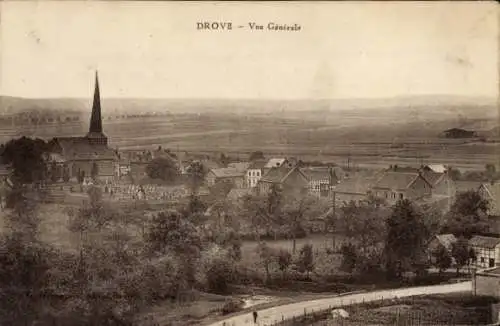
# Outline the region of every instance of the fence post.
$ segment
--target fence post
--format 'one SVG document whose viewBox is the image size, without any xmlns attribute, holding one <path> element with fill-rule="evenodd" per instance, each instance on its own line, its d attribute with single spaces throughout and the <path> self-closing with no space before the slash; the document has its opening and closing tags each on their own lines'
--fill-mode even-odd
<svg viewBox="0 0 500 326">
<path fill-rule="evenodd" d="M 282 321 L 284 321 L 284 315 L 282 313 Z"/>
<path fill-rule="evenodd" d="M 304 316 L 306 316 L 306 308 L 304 308 Z"/>
</svg>

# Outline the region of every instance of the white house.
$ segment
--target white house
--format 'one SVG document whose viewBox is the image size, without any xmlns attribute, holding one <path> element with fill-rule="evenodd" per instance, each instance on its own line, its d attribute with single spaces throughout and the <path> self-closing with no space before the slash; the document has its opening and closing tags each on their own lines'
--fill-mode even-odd
<svg viewBox="0 0 500 326">
<path fill-rule="evenodd" d="M 262 177 L 264 173 L 264 167 L 267 163 L 264 161 L 256 161 L 251 163 L 251 164 L 248 168 L 245 174 L 245 178 L 246 184 L 248 188 L 255 188 Z"/>
<path fill-rule="evenodd" d="M 478 268 L 490 268 L 500 266 L 500 237 L 474 236 L 469 241 L 469 246 L 474 250 L 476 257 L 475 261 L 472 263 Z"/>
</svg>

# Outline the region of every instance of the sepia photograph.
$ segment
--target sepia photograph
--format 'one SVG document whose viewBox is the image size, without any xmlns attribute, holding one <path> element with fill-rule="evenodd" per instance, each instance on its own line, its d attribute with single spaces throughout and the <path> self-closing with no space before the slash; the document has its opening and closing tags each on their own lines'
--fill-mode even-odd
<svg viewBox="0 0 500 326">
<path fill-rule="evenodd" d="M 330 1 L 27 1 L 0 1 L 0 326 L 341 326 L 500 325 L 500 10 L 496 1 Z"/>
</svg>

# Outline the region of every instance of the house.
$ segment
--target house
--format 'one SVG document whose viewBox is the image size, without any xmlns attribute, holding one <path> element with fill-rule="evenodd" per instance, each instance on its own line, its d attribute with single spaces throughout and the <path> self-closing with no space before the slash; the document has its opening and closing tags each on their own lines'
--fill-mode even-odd
<svg viewBox="0 0 500 326">
<path fill-rule="evenodd" d="M 473 237 L 469 241 L 469 247 L 473 249 L 475 253 L 476 257 L 475 261 L 472 263 L 478 268 L 491 268 L 496 266 L 500 266 L 500 237 L 480 236 L 478 235 Z"/>
<path fill-rule="evenodd" d="M 357 201 L 364 200 L 369 196 L 371 186 L 375 179 L 361 176 L 360 177 L 346 178 L 340 181 L 333 189 L 333 194 L 335 197 L 335 203 L 346 203 L 352 201 Z"/>
<path fill-rule="evenodd" d="M 274 168 L 279 167 L 284 164 L 286 164 L 288 163 L 286 159 L 287 158 L 270 158 L 264 166 L 264 174 L 268 172 L 270 169 Z"/>
<path fill-rule="evenodd" d="M 399 172 L 388 171 L 384 173 L 374 184 L 371 188 L 371 190 L 374 196 L 384 199 L 390 204 L 395 202 L 400 199 L 408 199 L 415 200 L 431 196 L 432 192 L 432 185 L 423 177 L 421 173 Z"/>
<path fill-rule="evenodd" d="M 246 176 L 245 178 L 247 187 L 252 188 L 256 187 L 259 181 L 262 177 L 264 173 L 264 168 L 267 162 L 263 161 L 255 161 L 251 163 L 246 172 Z"/>
<path fill-rule="evenodd" d="M 454 197 L 456 193 L 456 187 L 455 183 L 449 176 L 447 172 L 436 172 L 432 170 L 425 170 L 421 172 L 421 173 L 424 178 L 431 184 L 432 188 L 432 196 L 439 196 Z"/>
<path fill-rule="evenodd" d="M 258 192 L 262 194 L 268 193 L 271 189 L 273 185 L 279 187 L 286 194 L 304 195 L 308 191 L 309 182 L 308 178 L 304 174 L 298 167 L 289 167 L 288 164 L 284 164 L 277 167 L 270 169 L 261 179 L 258 183 Z"/>
<path fill-rule="evenodd" d="M 227 167 L 233 169 L 238 170 L 242 172 L 246 172 L 251 164 L 250 162 L 232 162 L 234 163 L 229 163 Z"/>
<path fill-rule="evenodd" d="M 500 183 L 484 183 L 479 186 L 478 190 L 482 197 L 488 200 L 490 204 L 489 211 L 489 216 L 500 217 Z"/>
<path fill-rule="evenodd" d="M 207 174 L 206 178 L 207 186 L 210 187 L 214 185 L 219 182 L 228 182 L 232 184 L 237 188 L 243 188 L 245 184 L 245 172 L 236 169 L 228 168 L 218 168 L 214 169 L 211 169 Z"/>
<path fill-rule="evenodd" d="M 500 299 L 500 267 L 496 267 L 476 272 L 473 277 L 472 283 L 473 293 L 480 296 L 489 296 L 494 297 Z"/>
<path fill-rule="evenodd" d="M 338 184 L 339 179 L 334 169 L 327 167 L 308 167 L 306 168 L 301 168 L 301 170 L 307 177 L 309 181 L 309 192 L 313 195 L 320 197 L 326 197 L 330 196 L 331 186 Z"/>
<path fill-rule="evenodd" d="M 438 246 L 443 246 L 448 252 L 451 255 L 452 248 L 453 244 L 457 241 L 456 237 L 452 234 L 436 234 L 438 235 L 434 235 L 428 243 L 427 247 L 429 255 L 429 259 L 432 263 L 434 262 L 433 253 L 440 247 Z"/>
<path fill-rule="evenodd" d="M 452 129 L 445 130 L 441 135 L 442 137 L 449 138 L 471 138 L 476 136 L 476 132 L 472 131 L 470 131 L 458 128 L 450 128 Z"/>
</svg>

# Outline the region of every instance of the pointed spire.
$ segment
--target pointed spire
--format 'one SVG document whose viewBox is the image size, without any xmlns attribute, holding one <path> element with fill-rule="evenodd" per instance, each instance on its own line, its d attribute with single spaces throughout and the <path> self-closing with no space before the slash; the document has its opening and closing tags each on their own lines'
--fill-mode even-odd
<svg viewBox="0 0 500 326">
<path fill-rule="evenodd" d="M 98 77 L 98 73 L 96 70 L 95 77 L 95 88 L 93 101 L 91 117 L 90 120 L 89 133 L 102 133 L 102 119 L 101 114 L 100 95 Z"/>
</svg>

